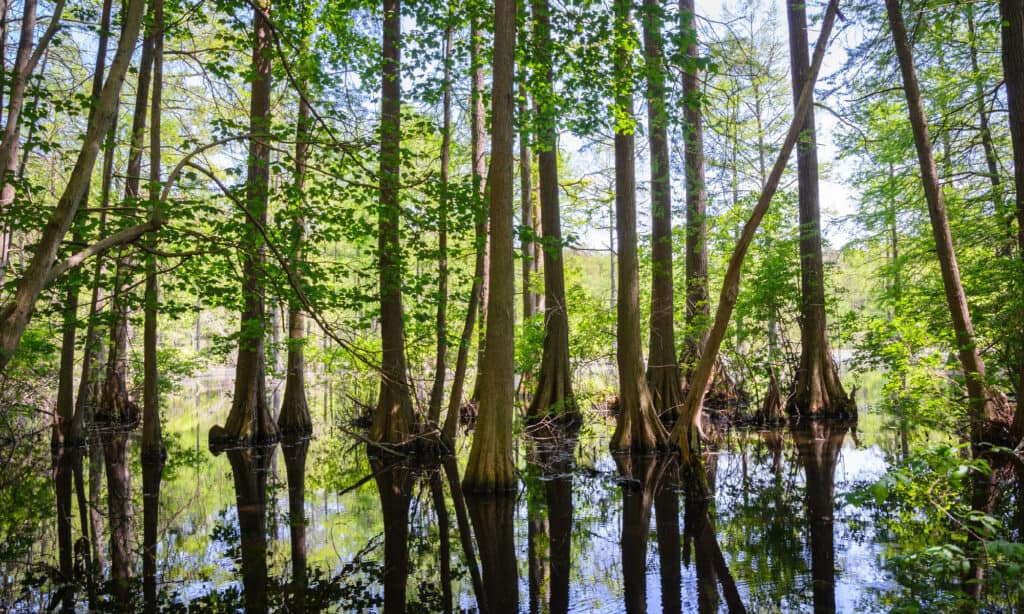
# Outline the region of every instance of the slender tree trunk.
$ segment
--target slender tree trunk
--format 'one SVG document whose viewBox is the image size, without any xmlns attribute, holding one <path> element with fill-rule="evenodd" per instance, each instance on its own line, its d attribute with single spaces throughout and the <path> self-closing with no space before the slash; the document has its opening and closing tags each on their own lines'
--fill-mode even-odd
<svg viewBox="0 0 1024 614">
<path fill-rule="evenodd" d="M 157 578 L 157 552 L 159 540 L 159 515 L 161 482 L 164 465 L 163 459 L 159 458 L 155 461 L 143 461 L 142 471 L 143 489 L 143 548 L 142 552 L 143 566 L 144 611 L 148 613 L 159 612 L 158 601 Z"/>
<path fill-rule="evenodd" d="M 610 445 L 613 452 L 649 453 L 665 446 L 668 435 L 658 419 L 644 373 L 639 314 L 639 267 L 637 249 L 634 135 L 631 83 L 633 69 L 626 40 L 632 37 L 633 28 L 629 0 L 616 0 L 614 5 L 617 46 L 615 50 L 615 89 L 616 125 L 614 141 L 615 156 L 616 222 L 619 266 L 617 316 L 617 360 L 619 380 L 619 409 L 617 423 Z"/>
<path fill-rule="evenodd" d="M 106 372 L 101 400 L 96 412 L 97 422 L 135 424 L 139 418 L 138 408 L 128 394 L 128 350 L 129 332 L 128 325 L 130 296 L 128 295 L 134 269 L 131 247 L 125 245 L 116 261 L 116 268 L 111 299 L 111 317 Z M 149 91 L 153 65 L 154 34 L 152 26 L 148 26 L 141 54 L 131 130 L 131 137 L 125 181 L 125 205 L 130 208 L 142 208 L 140 188 L 147 116 L 149 109 Z"/>
<path fill-rule="evenodd" d="M 289 604 L 289 611 L 301 613 L 306 611 L 306 594 L 308 582 L 306 533 L 307 519 L 305 513 L 305 479 L 309 440 L 301 433 L 286 433 L 282 448 L 286 469 L 288 485 L 288 510 L 290 537 L 290 554 L 292 566 L 292 577 L 291 600 Z"/>
<path fill-rule="evenodd" d="M 453 16 L 451 7 L 449 9 L 445 37 L 444 58 L 442 139 L 440 157 L 441 192 L 439 206 L 438 241 L 438 286 L 436 318 L 437 338 L 434 377 L 428 405 L 428 421 L 431 428 L 437 428 L 440 423 L 440 415 L 447 369 L 448 336 L 447 315 L 448 291 L 448 195 L 452 121 L 451 116 L 451 91 Z"/>
<path fill-rule="evenodd" d="M 922 179 L 946 296 L 956 338 L 958 354 L 965 377 L 970 403 L 971 441 L 976 446 L 991 439 L 992 429 L 998 419 L 997 402 L 987 387 L 985 379 L 985 367 L 978 349 L 967 302 L 963 288 L 935 162 L 912 54 L 912 49 L 906 32 L 899 0 L 886 0 L 887 12 L 902 76 Z"/>
<path fill-rule="evenodd" d="M 408 542 L 409 532 L 409 511 L 412 487 L 409 467 L 397 463 L 389 467 L 382 467 L 382 460 L 374 460 L 371 465 L 374 469 L 381 506 L 384 529 L 384 568 L 381 580 L 384 589 L 383 612 L 399 614 L 405 611 L 406 603 L 406 588 L 410 567 Z"/>
<path fill-rule="evenodd" d="M 125 430 L 109 430 L 102 433 L 103 453 L 106 470 L 107 486 L 110 559 L 110 578 L 114 585 L 114 593 L 122 602 L 126 602 L 130 593 L 129 581 L 133 574 L 134 553 L 133 548 L 134 535 L 133 526 L 134 515 L 131 488 L 131 477 L 129 457 L 130 438 Z"/>
<path fill-rule="evenodd" d="M 489 177 L 491 267 L 492 277 L 489 292 L 483 375 L 478 419 L 462 488 L 469 492 L 486 493 L 514 490 L 516 483 L 512 454 L 512 426 L 514 395 L 514 312 L 513 203 L 513 83 L 516 19 L 516 4 L 514 0 L 496 0 L 494 12 L 494 31 L 491 159 Z"/>
<path fill-rule="evenodd" d="M 681 416 L 672 433 L 672 439 L 680 448 L 682 463 L 699 482 L 693 485 L 696 490 L 706 489 L 705 479 L 700 470 L 700 421 L 706 387 L 711 378 L 717 356 L 738 296 L 742 265 L 755 233 L 770 205 L 790 155 L 798 139 L 804 116 L 811 106 L 813 88 L 820 68 L 838 9 L 838 0 L 830 0 L 827 6 L 811 66 L 804 83 L 794 116 L 761 194 L 734 248 L 725 274 L 713 325 L 698 364 L 694 372 Z"/>
<path fill-rule="evenodd" d="M 48 219 L 29 265 L 17 282 L 17 290 L 13 299 L 0 310 L 0 372 L 4 369 L 15 351 L 32 315 L 36 303 L 44 287 L 50 282 L 59 246 L 70 227 L 88 188 L 89 180 L 104 136 L 114 124 L 117 99 L 138 37 L 143 15 L 144 0 L 127 0 L 122 16 L 122 33 L 108 76 L 90 119 L 82 146 L 64 191 Z"/>
<path fill-rule="evenodd" d="M 257 225 L 266 227 L 268 199 L 270 150 L 268 142 L 271 120 L 270 116 L 272 31 L 268 16 L 269 4 L 257 1 L 253 11 L 254 44 L 252 57 L 253 75 L 250 105 L 250 137 L 245 200 L 247 218 L 243 235 L 242 289 L 243 307 L 240 317 L 240 333 L 232 405 L 225 425 L 211 428 L 209 438 L 211 449 L 218 450 L 223 446 L 258 444 L 277 441 L 278 431 L 267 406 L 265 366 L 265 286 L 264 275 L 265 245 Z"/>
<path fill-rule="evenodd" d="M 542 359 L 536 391 L 527 410 L 528 419 L 535 420 L 547 415 L 559 415 L 566 423 L 577 423 L 580 419 L 571 385 L 567 310 L 565 294 L 564 265 L 561 230 L 558 176 L 556 94 L 553 89 L 554 75 L 549 4 L 547 0 L 532 0 L 532 53 L 535 70 L 531 89 L 535 107 L 536 145 L 538 152 L 538 160 L 542 232 L 544 288 L 544 321 L 545 329 Z"/>
<path fill-rule="evenodd" d="M 481 26 L 479 17 L 473 17 L 471 24 L 470 64 L 472 69 L 471 84 L 470 132 L 471 144 L 471 168 L 476 191 L 478 208 L 487 210 L 486 198 L 487 164 L 485 149 L 486 131 L 486 119 L 484 95 L 484 58 L 482 47 L 484 32 Z M 483 373 L 487 308 L 489 297 L 490 263 L 491 243 L 488 231 L 489 223 L 489 216 L 485 214 L 483 218 L 483 232 L 478 234 L 477 240 L 482 259 L 478 301 L 479 319 L 476 380 L 471 398 L 475 403 L 480 399 L 480 384 Z"/>
<path fill-rule="evenodd" d="M 446 504 L 440 470 L 439 468 L 430 474 L 430 488 L 436 515 L 438 528 L 440 580 L 442 595 L 442 611 L 448 614 L 452 612 L 453 595 L 452 588 L 450 529 L 450 523 L 448 509 Z"/>
<path fill-rule="evenodd" d="M 661 6 L 658 0 L 643 0 L 643 35 L 646 60 L 648 135 L 650 152 L 651 192 L 651 258 L 652 278 L 649 355 L 646 375 L 655 411 L 664 421 L 674 422 L 682 401 L 682 384 L 675 343 L 675 311 L 673 273 L 673 249 L 670 164 L 668 136 L 669 119 L 666 107 L 666 71 L 663 47 Z"/>
<path fill-rule="evenodd" d="M 384 0 L 384 8 L 381 127 L 379 230 L 379 246 L 382 353 L 381 382 L 380 393 L 369 436 L 372 441 L 391 443 L 405 442 L 412 432 L 414 420 L 410 390 L 406 375 L 404 320 L 402 301 L 402 263 L 400 239 L 400 211 L 399 192 L 401 131 L 400 122 L 401 89 L 400 72 L 401 7 L 400 0 Z"/>
<path fill-rule="evenodd" d="M 306 340 L 306 318 L 299 301 L 293 298 L 288 301 L 288 335 L 286 375 L 282 405 L 278 420 L 279 430 L 284 434 L 311 434 L 313 427 L 305 387 L 305 371 L 304 348 Z M 312 111 L 306 98 L 308 90 L 308 76 L 303 74 L 299 99 L 298 117 L 296 123 L 296 137 L 294 179 L 295 192 L 300 199 L 299 207 L 291 223 L 291 268 L 297 280 L 300 261 L 302 261 L 306 229 L 305 216 L 301 213 L 301 199 L 304 197 L 309 143 L 312 137 Z M 304 3 L 301 9 L 304 28 L 312 20 Z"/>
<path fill-rule="evenodd" d="M 664 613 L 682 613 L 682 598 L 681 591 L 682 579 L 680 555 L 682 549 L 679 516 L 679 495 L 676 477 L 677 467 L 670 465 L 662 470 L 662 478 L 657 486 L 654 500 L 655 520 L 658 550 L 661 594 Z M 673 459 L 665 462 L 674 463 Z"/>
<path fill-rule="evenodd" d="M 534 239 L 536 224 L 534 217 L 534 210 L 532 164 L 532 151 L 530 145 L 530 131 L 526 123 L 526 112 L 528 105 L 528 88 L 524 88 L 517 100 L 520 122 L 519 146 L 520 158 L 521 214 L 521 223 L 525 234 L 521 237 L 523 322 L 537 314 L 538 298 L 532 287 L 532 276 L 537 270 L 537 249 L 539 245 Z"/>
<path fill-rule="evenodd" d="M 151 252 L 145 256 L 143 406 L 142 460 L 162 467 L 166 452 L 162 438 L 160 419 L 158 358 L 157 354 L 158 338 L 158 285 L 156 256 Z M 151 39 L 152 43 L 153 67 L 150 140 L 150 169 L 148 214 L 150 219 L 159 218 L 161 179 L 161 115 L 163 80 L 164 0 L 151 0 L 153 18 Z M 160 473 L 153 471 L 156 479 L 154 486 L 159 495 Z M 155 238 L 152 234 L 145 239 L 150 248 L 155 247 Z"/>
<path fill-rule="evenodd" d="M 801 357 L 796 376 L 795 390 L 790 402 L 792 410 L 802 415 L 830 417 L 847 415 L 853 409 L 842 386 L 830 350 L 827 335 L 818 181 L 819 177 L 812 89 L 812 106 L 803 117 L 799 142 L 797 147 L 799 203 L 801 274 Z M 805 0 L 788 0 L 787 7 L 794 106 L 798 106 L 810 69 Z"/>
<path fill-rule="evenodd" d="M 1009 111 L 1011 137 L 1013 150 L 1016 211 L 1018 230 L 1018 258 L 1024 262 L 1024 0 L 1000 0 L 1000 13 L 1002 20 L 1002 55 Z M 1024 397 L 1024 326 L 1019 330 L 1015 380 L 1017 407 L 1013 422 L 1013 437 L 1018 440 L 1024 437 L 1024 412 L 1021 408 L 1021 401 Z M 1018 302 L 1024 301 L 1020 297 L 1024 292 L 1024 280 L 1018 278 Z M 1024 314 L 1018 320 L 1024 323 Z"/>
</svg>

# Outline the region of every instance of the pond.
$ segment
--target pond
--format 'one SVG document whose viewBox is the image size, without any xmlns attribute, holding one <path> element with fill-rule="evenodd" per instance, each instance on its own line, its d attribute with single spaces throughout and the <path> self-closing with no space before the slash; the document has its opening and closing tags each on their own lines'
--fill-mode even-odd
<svg viewBox="0 0 1024 614">
<path fill-rule="evenodd" d="M 107 493 L 92 504 L 102 568 L 88 574 L 89 539 L 81 537 L 78 502 L 72 500 L 72 523 L 79 580 L 69 585 L 59 584 L 54 483 L 48 475 L 32 498 L 4 497 L 25 506 L 23 528 L 31 534 L 21 549 L 8 545 L 0 572 L 0 610 L 40 611 L 75 602 L 77 611 L 280 611 L 701 612 L 886 611 L 914 596 L 886 562 L 902 546 L 892 530 L 882 530 L 877 507 L 851 494 L 879 480 L 900 452 L 899 437 L 868 413 L 856 424 L 805 423 L 774 429 L 728 428 L 703 460 L 713 499 L 686 496 L 674 459 L 614 457 L 606 451 L 614 420 L 592 414 L 574 441 L 536 441 L 524 434 L 516 436 L 516 462 L 521 478 L 516 493 L 498 497 L 465 496 L 458 485 L 470 438 L 463 435 L 460 455 L 428 466 L 374 458 L 339 427 L 319 424 L 314 439 L 212 455 L 206 448 L 206 431 L 227 409 L 224 394 L 199 385 L 167 408 L 165 429 L 170 455 L 159 480 L 142 469 L 134 437 L 127 437 L 126 496 Z M 1016 514 L 1016 496 L 1003 493 L 998 504 L 1006 514 Z M 117 571 L 112 548 L 126 548 L 126 567 Z M 1012 599 L 993 591 L 992 609 L 999 610 Z"/>
</svg>

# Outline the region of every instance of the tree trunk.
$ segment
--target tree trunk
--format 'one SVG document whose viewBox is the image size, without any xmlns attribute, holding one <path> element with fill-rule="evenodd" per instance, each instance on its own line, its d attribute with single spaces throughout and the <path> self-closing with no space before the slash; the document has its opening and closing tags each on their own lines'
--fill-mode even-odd
<svg viewBox="0 0 1024 614">
<path fill-rule="evenodd" d="M 801 275 L 801 356 L 796 375 L 795 390 L 790 402 L 792 411 L 806 416 L 845 417 L 853 408 L 842 387 L 830 350 L 827 335 L 818 179 L 819 180 L 812 87 L 811 107 L 803 117 L 797 153 L 799 200 Z M 788 0 L 787 8 L 794 107 L 798 106 L 805 83 L 809 81 L 808 39 L 805 0 Z"/>
<path fill-rule="evenodd" d="M 620 536 L 621 556 L 621 565 L 623 576 L 624 611 L 628 613 L 643 613 L 647 611 L 647 594 L 646 590 L 647 576 L 647 546 L 650 529 L 650 519 L 656 488 L 664 465 L 655 457 L 616 456 L 615 461 L 622 478 L 622 523 Z"/>
<path fill-rule="evenodd" d="M 532 159 L 533 154 L 530 145 L 530 131 L 526 123 L 526 112 L 528 105 L 528 88 L 523 88 L 518 100 L 520 124 L 519 144 L 520 158 L 521 214 L 521 224 L 525 233 L 521 236 L 523 323 L 537 314 L 538 298 L 532 287 L 532 277 L 537 271 L 538 262 L 535 252 L 538 245 L 536 241 L 533 194 Z"/>
<path fill-rule="evenodd" d="M 401 160 L 401 139 L 400 116 L 401 94 L 400 67 L 401 9 L 400 0 L 384 0 L 383 57 L 381 91 L 381 146 L 380 159 L 379 250 L 381 312 L 382 357 L 380 393 L 369 436 L 374 442 L 399 443 L 407 441 L 413 429 L 414 420 L 410 390 L 406 375 L 404 320 L 402 301 L 402 264 L 400 238 L 400 217 L 399 184 Z"/>
<path fill-rule="evenodd" d="M 669 119 L 666 107 L 666 71 L 663 47 L 661 7 L 658 0 L 643 0 L 643 35 L 646 60 L 648 133 L 650 151 L 651 193 L 651 260 L 652 278 L 649 355 L 646 375 L 655 412 L 666 422 L 675 422 L 682 400 L 682 385 L 676 351 L 674 314 L 673 253 L 670 164 L 668 136 Z"/>
<path fill-rule="evenodd" d="M 309 439 L 301 433 L 285 433 L 282 448 L 286 470 L 288 486 L 288 510 L 290 538 L 290 555 L 292 566 L 292 578 L 291 599 L 288 605 L 289 611 L 301 613 L 306 611 L 306 594 L 308 582 L 306 533 L 307 519 L 305 513 L 305 486 L 306 466 L 309 444 Z"/>
<path fill-rule="evenodd" d="M 164 462 L 162 458 L 157 457 L 147 460 L 144 457 L 142 465 L 143 485 L 143 548 L 142 552 L 143 566 L 144 611 L 148 613 L 158 612 L 157 568 L 157 553 L 159 541 L 159 520 L 160 492 Z"/>
<path fill-rule="evenodd" d="M 483 373 L 478 419 L 462 488 L 470 492 L 485 493 L 515 490 L 516 480 L 512 458 L 512 427 L 514 395 L 514 276 L 513 241 L 513 83 L 516 21 L 516 5 L 514 0 L 496 0 L 494 14 L 495 39 L 493 56 L 492 139 L 489 179 L 491 268 L 492 276 L 489 292 Z"/>
<path fill-rule="evenodd" d="M 144 334 L 143 399 L 142 459 L 161 466 L 166 456 L 160 423 L 158 358 L 157 354 L 158 336 L 158 287 L 156 257 L 151 251 L 145 255 Z M 158 218 L 161 178 L 161 121 L 164 23 L 163 0 L 152 0 L 153 23 L 152 34 L 153 71 L 150 138 L 150 172 L 148 213 L 150 219 Z M 150 248 L 155 247 L 155 238 L 151 235 L 146 239 Z M 159 490 L 159 475 L 155 486 Z"/>
<path fill-rule="evenodd" d="M 129 396 L 128 387 L 129 295 L 134 265 L 130 246 L 125 246 L 116 260 L 116 269 L 111 299 L 111 317 L 106 372 L 101 400 L 96 412 L 96 420 L 105 423 L 135 424 L 139 418 L 138 407 Z M 149 103 L 149 91 L 153 65 L 153 51 L 155 36 L 152 26 L 148 26 L 141 53 L 131 131 L 131 136 L 125 180 L 124 204 L 129 208 L 142 208 L 140 189 L 144 141 Z M 154 15 L 152 7 L 150 15 Z"/>
<path fill-rule="evenodd" d="M 689 39 L 690 43 L 686 48 L 687 62 L 682 78 L 683 95 L 686 103 L 684 109 L 685 139 L 684 156 L 686 195 L 686 228 L 685 265 L 687 337 L 684 342 L 686 371 L 684 385 L 689 381 L 690 373 L 702 353 L 707 336 L 707 329 L 710 312 L 708 284 L 706 204 L 707 196 L 705 183 L 703 129 L 700 75 L 695 63 L 700 55 L 696 35 L 694 0 L 680 0 L 679 7 L 682 30 L 693 33 Z"/>
<path fill-rule="evenodd" d="M 312 433 L 313 427 L 305 387 L 305 371 L 304 348 L 306 337 L 306 318 L 299 301 L 293 298 L 288 301 L 288 335 L 285 382 L 282 405 L 278 420 L 278 427 L 282 434 L 305 435 Z M 302 260 L 306 229 L 305 217 L 301 212 L 302 205 L 301 200 L 304 196 L 309 144 L 312 137 L 312 111 L 306 97 L 308 90 L 308 75 L 303 74 L 300 88 L 296 134 L 294 180 L 295 192 L 300 200 L 290 231 L 291 246 L 290 267 L 298 280 L 299 265 Z M 310 18 L 303 3 L 303 23 Z"/>
<path fill-rule="evenodd" d="M 264 277 L 265 245 L 257 225 L 266 227 L 268 199 L 270 150 L 268 142 L 271 120 L 270 116 L 272 31 L 268 15 L 269 5 L 261 2 L 254 5 L 253 16 L 254 45 L 252 58 L 253 78 L 251 86 L 250 118 L 249 158 L 245 196 L 247 218 L 243 235 L 242 291 L 243 307 L 240 317 L 240 331 L 232 405 L 225 425 L 212 427 L 209 434 L 210 448 L 215 451 L 227 446 L 269 443 L 277 440 L 278 432 L 267 405 L 265 367 L 265 282 Z"/>
<path fill-rule="evenodd" d="M 436 429 L 440 424 L 440 415 L 447 369 L 448 334 L 447 317 L 448 289 L 448 202 L 449 173 L 452 125 L 451 116 L 451 87 L 453 20 L 452 9 L 449 8 L 445 37 L 444 55 L 442 139 L 440 157 L 441 167 L 440 171 L 441 191 L 439 206 L 438 239 L 438 287 L 436 316 L 437 338 L 434 378 L 428 405 L 428 422 L 431 429 Z"/>
<path fill-rule="evenodd" d="M 713 325 L 693 376 L 680 419 L 673 428 L 672 439 L 680 449 L 683 467 L 689 469 L 698 482 L 692 486 L 696 489 L 706 488 L 700 467 L 700 421 L 706 387 L 711 378 L 722 341 L 738 296 L 742 265 L 755 233 L 769 206 L 783 174 L 786 164 L 798 138 L 804 115 L 811 106 L 812 92 L 838 10 L 838 0 L 830 0 L 826 10 L 811 66 L 806 78 L 791 124 L 760 196 L 734 248 L 725 274 Z"/>
<path fill-rule="evenodd" d="M 471 26 L 470 65 L 472 70 L 471 83 L 470 133 L 471 143 L 471 168 L 477 196 L 477 204 L 480 209 L 487 210 L 486 195 L 486 184 L 487 165 L 485 149 L 486 129 L 486 116 L 484 100 L 484 56 L 482 50 L 482 41 L 484 34 L 479 17 L 471 17 Z M 478 247 L 482 255 L 482 264 L 480 271 L 479 297 L 477 303 L 479 320 L 476 379 L 471 399 L 475 402 L 479 402 L 481 380 L 483 372 L 487 308 L 489 297 L 490 261 L 491 245 L 488 230 L 490 216 L 484 215 L 483 220 L 483 232 L 477 236 Z"/>
<path fill-rule="evenodd" d="M 1002 55 L 1009 111 L 1010 127 L 1013 151 L 1016 212 L 1018 227 L 1018 258 L 1024 261 L 1024 0 L 1000 0 L 1000 13 L 1002 20 Z M 1013 436 L 1017 441 L 1024 437 L 1024 412 L 1021 408 L 1021 402 L 1024 397 L 1024 325 L 1018 333 L 1017 365 L 1014 380 L 1016 390 L 1017 408 L 1013 421 Z M 1018 277 L 1018 303 L 1023 292 L 1024 280 Z M 1024 314 L 1017 320 L 1024 323 Z"/>
<path fill-rule="evenodd" d="M 116 120 L 116 104 L 138 37 L 143 15 L 144 0 L 127 0 L 122 16 L 122 33 L 108 76 L 89 121 L 82 146 L 64 191 L 48 219 L 29 265 L 17 282 L 17 290 L 13 299 L 0 310 L 0 373 L 4 369 L 13 355 L 28 324 L 39 296 L 50 279 L 59 246 L 67 232 L 86 193 L 102 140 Z"/>
<path fill-rule="evenodd" d="M 677 489 L 676 468 L 672 459 L 665 461 L 672 464 L 663 469 L 662 478 L 657 486 L 654 501 L 655 518 L 659 564 L 662 611 L 668 613 L 682 613 L 682 597 L 681 593 L 682 577 L 680 554 L 682 549 L 679 516 L 679 493 Z"/>
<path fill-rule="evenodd" d="M 569 331 L 565 293 L 564 269 L 559 202 L 556 99 L 553 87 L 554 79 L 550 17 L 550 7 L 547 0 L 533 0 L 532 5 L 532 59 L 535 68 L 532 91 L 535 108 L 536 147 L 538 151 L 538 159 L 543 257 L 544 293 L 544 338 L 542 359 L 536 391 L 527 410 L 528 420 L 536 420 L 548 415 L 559 416 L 565 423 L 577 423 L 580 419 L 571 384 L 568 335 Z"/>
<path fill-rule="evenodd" d="M 639 268 L 637 250 L 634 135 L 634 124 L 631 87 L 632 69 L 627 46 L 620 42 L 615 50 L 615 116 L 615 198 L 619 272 L 617 314 L 617 360 L 620 392 L 617 425 L 610 444 L 612 452 L 649 453 L 665 446 L 667 435 L 656 414 L 644 374 L 639 315 Z M 622 41 L 631 38 L 633 30 L 629 0 L 615 0 L 616 39 Z"/>
<path fill-rule="evenodd" d="M 991 439 L 992 431 L 998 418 L 997 401 L 990 393 L 985 380 L 985 367 L 977 346 L 967 302 L 964 292 L 937 171 L 910 45 L 905 28 L 899 0 L 886 0 L 887 12 L 902 76 L 922 179 L 946 296 L 956 338 L 958 352 L 970 401 L 971 441 L 976 446 Z"/>
</svg>

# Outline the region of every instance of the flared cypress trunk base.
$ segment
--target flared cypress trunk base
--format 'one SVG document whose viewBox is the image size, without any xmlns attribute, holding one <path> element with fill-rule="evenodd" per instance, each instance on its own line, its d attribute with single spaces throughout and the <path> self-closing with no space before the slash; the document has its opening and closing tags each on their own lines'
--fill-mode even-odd
<svg viewBox="0 0 1024 614">
<path fill-rule="evenodd" d="M 626 389 L 619 396 L 619 411 L 617 417 L 617 426 L 610 443 L 610 449 L 613 454 L 622 454 L 645 455 L 668 451 L 668 433 L 657 416 L 649 393 L 644 385 L 639 387 L 639 394 L 635 395 L 626 394 Z"/>
<path fill-rule="evenodd" d="M 817 349 L 803 351 L 793 392 L 786 404 L 786 411 L 791 415 L 808 418 L 843 420 L 855 419 L 857 414 L 855 399 L 847 395 L 839 379 L 836 367 L 832 360 L 826 344 L 821 343 Z"/>
<path fill-rule="evenodd" d="M 648 387 L 652 398 L 653 409 L 664 425 L 671 426 L 678 419 L 684 398 L 682 379 L 677 365 L 672 365 L 665 367 L 653 367 L 648 369 L 647 376 Z"/>
<path fill-rule="evenodd" d="M 768 387 L 762 402 L 758 410 L 754 416 L 755 423 L 763 425 L 777 425 L 784 424 L 787 419 L 785 411 L 785 401 L 782 396 L 777 380 L 773 371 L 769 375 L 769 380 Z"/>
</svg>

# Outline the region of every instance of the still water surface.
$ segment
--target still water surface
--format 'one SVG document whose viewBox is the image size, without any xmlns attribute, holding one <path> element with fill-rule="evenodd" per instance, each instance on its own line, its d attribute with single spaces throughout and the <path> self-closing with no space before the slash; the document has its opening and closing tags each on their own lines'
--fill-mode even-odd
<svg viewBox="0 0 1024 614">
<path fill-rule="evenodd" d="M 891 438 L 883 432 L 856 432 L 856 426 L 815 424 L 771 430 L 731 429 L 705 461 L 713 500 L 689 498 L 682 492 L 674 462 L 661 458 L 615 458 L 606 451 L 613 421 L 594 417 L 574 442 L 554 446 L 517 436 L 516 461 L 522 478 L 514 496 L 483 498 L 463 496 L 457 484 L 469 438 L 457 461 L 416 466 L 373 459 L 339 429 L 319 426 L 315 439 L 213 456 L 204 445 L 207 428 L 227 411 L 224 395 L 199 388 L 175 401 L 167 413 L 170 455 L 158 493 L 143 501 L 137 446 L 130 451 L 133 507 L 129 545 L 135 554 L 143 550 L 143 508 L 155 509 L 155 573 L 146 573 L 140 556 L 133 559 L 129 587 L 74 588 L 79 610 L 142 610 L 147 588 L 151 607 L 197 611 L 478 611 L 563 612 L 884 611 L 896 586 L 883 565 L 889 547 L 875 531 L 872 513 L 846 501 L 846 493 L 885 474 Z M 11 609 L 29 611 L 51 607 L 60 589 L 40 570 L 57 566 L 56 540 L 48 529 L 27 558 L 4 563 L 3 596 Z"/>
</svg>

